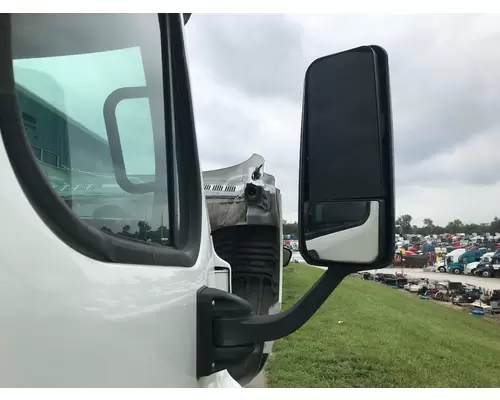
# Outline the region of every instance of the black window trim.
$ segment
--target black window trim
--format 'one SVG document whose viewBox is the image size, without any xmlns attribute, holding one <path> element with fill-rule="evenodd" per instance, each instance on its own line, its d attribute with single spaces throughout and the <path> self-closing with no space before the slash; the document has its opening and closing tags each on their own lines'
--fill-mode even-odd
<svg viewBox="0 0 500 400">
<path fill-rule="evenodd" d="M 174 237 L 173 246 L 164 246 L 142 243 L 107 234 L 81 221 L 46 181 L 38 166 L 26 134 L 16 95 L 12 59 L 10 14 L 0 14 L 0 35 L 4 38 L 0 46 L 0 129 L 5 148 L 16 176 L 27 198 L 40 217 L 59 238 L 74 249 L 95 260 L 128 264 L 164 266 L 192 267 L 196 262 L 200 250 L 202 227 L 202 215 L 203 195 L 195 129 L 183 36 L 183 25 L 181 14 L 158 14 L 162 43 L 162 51 L 165 115 L 171 115 L 175 118 L 165 118 L 167 124 L 166 128 L 168 156 L 174 168 L 175 182 L 169 182 L 170 188 L 175 185 L 176 189 L 173 193 L 169 190 L 169 205 L 170 229 Z"/>
</svg>

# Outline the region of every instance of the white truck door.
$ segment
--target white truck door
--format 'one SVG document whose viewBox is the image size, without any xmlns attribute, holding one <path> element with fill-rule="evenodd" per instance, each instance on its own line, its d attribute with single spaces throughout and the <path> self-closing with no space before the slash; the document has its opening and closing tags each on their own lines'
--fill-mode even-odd
<svg viewBox="0 0 500 400">
<path fill-rule="evenodd" d="M 196 292 L 214 276 L 213 253 L 201 179 L 187 77 L 174 68 L 184 62 L 184 49 L 173 45 L 183 25 L 179 15 L 159 16 L 155 14 L 21 14 L 9 16 L 4 13 L 1 17 L 0 76 L 0 180 L 4 188 L 0 203 L 0 217 L 4 233 L 1 240 L 0 299 L 0 386 L 17 387 L 160 387 L 237 386 L 225 372 L 200 380 L 196 379 Z"/>
</svg>

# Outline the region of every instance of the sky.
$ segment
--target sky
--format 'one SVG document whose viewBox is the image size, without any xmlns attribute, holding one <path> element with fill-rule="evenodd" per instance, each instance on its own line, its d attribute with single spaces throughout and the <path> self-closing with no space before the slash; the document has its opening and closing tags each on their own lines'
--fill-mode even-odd
<svg viewBox="0 0 500 400">
<path fill-rule="evenodd" d="M 317 58 L 363 45 L 376 44 L 385 48 L 389 56 L 395 153 L 396 195 L 396 213 L 410 213 L 418 226 L 426 216 L 441 225 L 459 217 L 464 222 L 490 222 L 496 215 L 500 216 L 500 160 L 496 151 L 500 146 L 500 15 L 491 14 L 461 15 L 404 15 L 362 14 L 306 15 L 253 14 L 237 15 L 193 14 L 185 29 L 201 164 L 204 169 L 218 168 L 241 162 L 257 152 L 266 159 L 265 171 L 276 177 L 276 185 L 282 190 L 285 220 L 297 220 L 298 184 L 302 92 L 306 68 Z"/>
<path fill-rule="evenodd" d="M 389 57 L 395 150 L 396 214 L 411 214 L 418 225 L 428 217 L 441 226 L 459 217 L 463 222 L 489 222 L 500 213 L 500 160 L 495 149 L 500 148 L 500 14 L 433 15 L 335 14 L 330 15 L 234 14 L 193 14 L 185 29 L 199 150 L 204 171 L 241 163 L 256 152 L 266 159 L 265 171 L 275 176 L 277 187 L 281 188 L 285 220 L 297 221 L 301 108 L 305 70 L 317 58 L 363 45 L 374 44 L 384 47 Z M 16 80 L 53 104 L 101 136 L 106 137 L 102 108 L 105 98 L 115 89 L 126 86 L 142 86 L 145 80 L 140 54 L 136 48 L 105 53 L 16 61 Z M 141 162 L 152 154 L 152 136 L 138 136 L 137 132 L 152 131 L 147 104 L 138 100 L 129 100 L 135 102 L 117 111 L 129 119 L 119 118 L 119 127 L 126 160 L 130 158 L 131 173 L 150 173 L 154 164 Z M 145 15 L 135 31 L 125 30 L 123 36 L 146 35 L 149 53 L 154 58 L 160 56 L 155 15 Z M 52 47 L 59 49 L 76 42 L 59 35 Z M 95 41 L 103 40 L 96 28 Z M 161 78 L 161 70 L 157 66 L 154 73 Z M 76 18 L 71 24 L 84 23 Z"/>
</svg>

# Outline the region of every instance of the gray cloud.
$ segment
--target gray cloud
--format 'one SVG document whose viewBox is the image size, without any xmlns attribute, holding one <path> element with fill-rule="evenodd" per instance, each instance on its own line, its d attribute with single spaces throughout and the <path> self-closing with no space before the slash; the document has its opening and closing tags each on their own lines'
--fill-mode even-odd
<svg viewBox="0 0 500 400">
<path fill-rule="evenodd" d="M 212 73 L 212 77 L 225 85 L 230 85 L 240 90 L 250 96 L 260 97 L 273 96 L 285 96 L 295 102 L 301 95 L 301 88 L 298 84 L 307 65 L 301 41 L 303 30 L 301 25 L 279 14 L 268 14 L 264 15 L 252 14 L 221 15 L 207 14 L 194 17 L 192 22 L 196 30 L 195 41 L 196 51 L 200 52 Z M 194 18 L 200 18 L 196 22 Z"/>
<path fill-rule="evenodd" d="M 268 162 L 267 171 L 276 175 L 278 184 L 287 193 L 285 211 L 287 218 L 296 217 L 300 119 L 303 79 L 306 68 L 315 58 L 365 44 L 379 44 L 388 50 L 390 61 L 394 127 L 398 202 L 406 212 L 423 209 L 423 201 L 430 209 L 433 202 L 420 198 L 419 188 L 448 189 L 460 184 L 476 190 L 498 182 L 496 154 L 500 124 L 497 108 L 500 103 L 500 52 L 497 48 L 500 41 L 499 15 L 308 15 L 195 15 L 186 27 L 189 56 L 193 70 L 193 88 L 202 162 L 212 166 L 223 166 L 242 161 L 254 152 L 262 154 Z M 478 211 L 464 209 L 462 214 L 474 213 Z"/>
</svg>

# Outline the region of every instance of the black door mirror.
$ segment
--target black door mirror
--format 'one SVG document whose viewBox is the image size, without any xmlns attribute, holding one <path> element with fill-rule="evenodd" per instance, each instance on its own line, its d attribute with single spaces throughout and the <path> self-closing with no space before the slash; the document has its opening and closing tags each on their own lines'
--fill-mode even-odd
<svg viewBox="0 0 500 400">
<path fill-rule="evenodd" d="M 283 267 L 286 267 L 290 263 L 292 255 L 292 250 L 286 247 L 283 247 Z"/>
<path fill-rule="evenodd" d="M 310 264 L 328 266 L 323 275 L 300 300 L 284 312 L 270 315 L 256 315 L 248 302 L 226 291 L 205 287 L 198 291 L 198 327 L 203 327 L 203 331 L 198 330 L 198 377 L 210 375 L 244 359 L 253 352 L 256 343 L 271 341 L 286 336 L 302 326 L 319 308 L 344 278 L 352 272 L 386 266 L 392 261 L 394 240 L 394 211 L 392 129 L 387 56 L 382 47 L 368 46 L 318 59 L 308 68 L 305 81 L 300 164 L 299 197 L 299 248 L 305 261 Z M 283 260 L 288 259 L 283 248 Z"/>
<path fill-rule="evenodd" d="M 299 245 L 302 256 L 307 263 L 326 266 L 339 265 L 362 268 L 387 266 L 392 260 L 394 252 L 394 225 L 393 152 L 392 124 L 387 53 L 379 46 L 365 46 L 318 59 L 310 65 L 306 73 L 304 95 L 301 153 L 300 162 Z"/>
</svg>

